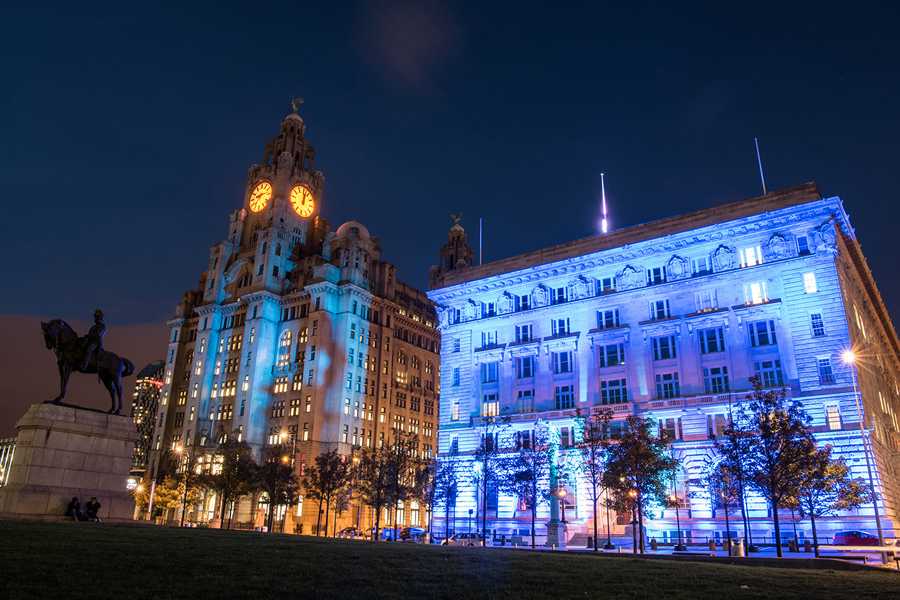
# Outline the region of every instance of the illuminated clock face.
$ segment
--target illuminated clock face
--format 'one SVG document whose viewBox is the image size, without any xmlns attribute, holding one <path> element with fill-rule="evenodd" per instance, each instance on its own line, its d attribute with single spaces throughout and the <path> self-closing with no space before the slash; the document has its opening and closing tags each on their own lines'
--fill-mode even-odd
<svg viewBox="0 0 900 600">
<path fill-rule="evenodd" d="M 264 209 L 272 197 L 273 191 L 271 183 L 263 181 L 257 184 L 251 192 L 249 200 L 249 207 L 252 212 L 258 212 Z"/>
<path fill-rule="evenodd" d="M 302 185 L 297 185 L 292 188 L 290 195 L 290 201 L 293 208 L 300 217 L 307 218 L 311 216 L 315 207 L 315 202 L 312 193 L 308 188 Z"/>
</svg>

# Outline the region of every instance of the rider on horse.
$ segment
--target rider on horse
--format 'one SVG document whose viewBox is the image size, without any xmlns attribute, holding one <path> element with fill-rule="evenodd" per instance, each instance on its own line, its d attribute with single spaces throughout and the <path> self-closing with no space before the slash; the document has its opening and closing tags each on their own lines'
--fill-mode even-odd
<svg viewBox="0 0 900 600">
<path fill-rule="evenodd" d="M 100 309 L 96 309 L 94 315 L 94 324 L 84 338 L 84 354 L 82 359 L 81 370 L 85 371 L 94 357 L 99 358 L 100 353 L 103 349 L 103 339 L 107 328 L 104 319 L 103 313 Z"/>
</svg>

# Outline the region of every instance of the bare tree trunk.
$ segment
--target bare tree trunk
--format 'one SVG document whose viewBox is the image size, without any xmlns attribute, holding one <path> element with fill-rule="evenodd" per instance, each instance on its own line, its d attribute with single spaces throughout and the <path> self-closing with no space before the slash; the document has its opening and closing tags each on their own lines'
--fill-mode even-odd
<svg viewBox="0 0 900 600">
<path fill-rule="evenodd" d="M 819 549 L 819 545 L 817 536 L 817 532 L 815 519 L 815 515 L 811 511 L 810 515 L 812 534 L 813 537 L 814 555 L 816 558 L 820 558 Z"/>
<path fill-rule="evenodd" d="M 729 557 L 733 556 L 732 555 L 732 549 L 730 541 L 730 525 L 728 505 L 727 498 L 724 502 L 724 507 L 726 527 L 726 542 L 724 543 Z"/>
<path fill-rule="evenodd" d="M 322 500 L 321 495 L 318 501 L 317 515 L 316 528 L 316 537 L 320 536 L 320 531 L 322 511 Z"/>
<path fill-rule="evenodd" d="M 781 544 L 780 525 L 777 501 L 773 499 L 770 504 L 773 514 L 773 520 L 775 537 L 776 553 L 778 558 L 782 558 L 783 554 Z"/>
<path fill-rule="evenodd" d="M 325 526 L 324 537 L 328 537 L 328 529 L 329 523 L 328 523 L 330 507 L 330 497 L 326 497 L 325 504 L 326 508 L 325 509 L 324 524 Z"/>
<path fill-rule="evenodd" d="M 641 498 L 639 496 L 638 501 L 638 505 L 637 509 L 638 513 L 638 531 L 640 547 L 640 553 L 644 555 L 645 549 L 644 537 L 643 528 L 643 514 Z"/>
<path fill-rule="evenodd" d="M 598 516 L 597 511 L 598 497 L 597 499 L 596 487 L 594 487 L 594 492 L 592 497 L 593 505 L 593 539 L 592 543 L 593 547 L 593 551 L 598 551 L 598 546 L 597 542 L 598 534 L 597 518 Z"/>
</svg>

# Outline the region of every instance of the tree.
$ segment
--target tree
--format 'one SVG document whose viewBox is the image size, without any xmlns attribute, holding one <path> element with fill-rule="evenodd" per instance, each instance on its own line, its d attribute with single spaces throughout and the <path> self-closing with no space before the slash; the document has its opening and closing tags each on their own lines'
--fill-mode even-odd
<svg viewBox="0 0 900 600">
<path fill-rule="evenodd" d="M 728 555 L 731 556 L 729 506 L 741 501 L 742 495 L 738 474 L 730 462 L 724 459 L 711 464 L 706 476 L 706 482 L 710 497 L 711 506 L 714 510 L 720 501 L 724 510 L 726 525 L 726 534 Z"/>
<path fill-rule="evenodd" d="M 327 538 L 329 513 L 332 503 L 337 497 L 349 484 L 351 473 L 350 466 L 343 456 L 338 453 L 336 448 L 315 457 L 314 464 L 306 468 L 301 484 L 307 496 L 319 500 L 319 511 L 321 515 L 321 503 L 325 502 L 325 535 Z M 317 536 L 318 534 L 319 526 L 317 521 Z"/>
<path fill-rule="evenodd" d="M 415 436 L 395 430 L 395 439 L 388 452 L 388 468 L 390 475 L 388 490 L 388 500 L 393 516 L 394 533 L 393 539 L 398 540 L 398 529 L 396 519 L 396 511 L 398 504 L 415 495 L 416 476 L 418 461 L 416 454 L 417 440 Z"/>
<path fill-rule="evenodd" d="M 374 512 L 374 528 L 372 542 L 378 542 L 382 511 L 389 502 L 392 483 L 392 460 L 390 450 L 384 447 L 379 448 L 365 449 L 360 453 L 360 459 L 355 468 L 355 479 L 359 496 L 365 504 L 371 507 Z"/>
<path fill-rule="evenodd" d="M 219 445 L 213 459 L 212 471 L 200 476 L 198 481 L 201 486 L 213 491 L 217 494 L 219 503 L 222 527 L 230 528 L 232 518 L 229 514 L 227 527 L 225 520 L 226 508 L 229 502 L 233 503 L 236 499 L 252 490 L 256 465 L 252 456 L 252 450 L 245 442 L 229 439 Z"/>
<path fill-rule="evenodd" d="M 832 459 L 831 445 L 813 450 L 803 462 L 796 500 L 801 518 L 810 517 L 815 555 L 819 558 L 819 549 L 816 525 L 816 519 L 833 514 L 839 510 L 847 510 L 855 508 L 869 501 L 871 497 L 869 487 L 863 480 L 851 478 L 849 466 L 841 459 Z"/>
<path fill-rule="evenodd" d="M 550 476 L 551 460 L 549 451 L 550 439 L 547 423 L 538 421 L 536 429 L 528 431 L 518 431 L 516 437 L 516 453 L 497 461 L 497 471 L 499 487 L 504 491 L 512 494 L 526 505 L 531 515 L 531 525 L 530 532 L 532 549 L 536 544 L 536 517 L 539 503 L 549 499 L 549 490 L 541 488 Z"/>
<path fill-rule="evenodd" d="M 164 510 L 175 510 L 180 506 L 185 497 L 185 483 L 183 478 L 177 479 L 171 476 L 166 476 L 155 488 L 153 497 L 154 503 L 154 507 Z M 199 499 L 200 494 L 196 487 L 189 487 L 187 495 L 187 500 L 186 504 L 191 504 L 196 503 Z"/>
<path fill-rule="evenodd" d="M 747 480 L 745 464 L 755 442 L 755 431 L 743 420 L 734 418 L 733 410 L 729 407 L 728 421 L 720 436 L 714 436 L 714 446 L 730 476 L 734 478 L 738 495 L 737 501 L 740 508 L 742 521 L 748 553 L 752 544 L 752 537 L 746 505 L 746 494 Z"/>
<path fill-rule="evenodd" d="M 610 444 L 608 450 L 607 468 L 604 474 L 604 482 L 613 491 L 619 506 L 632 508 L 637 514 L 640 553 L 644 553 L 643 516 L 645 511 L 652 504 L 665 504 L 670 476 L 679 463 L 669 454 L 667 435 L 662 431 L 658 437 L 653 432 L 653 424 L 650 420 L 635 416 L 629 416 L 626 422 L 627 428 L 617 443 Z"/>
<path fill-rule="evenodd" d="M 798 401 L 787 401 L 785 389 L 766 390 L 758 377 L 752 377 L 753 392 L 739 408 L 737 419 L 741 422 L 739 426 L 755 431 L 754 443 L 750 445 L 745 460 L 745 471 L 748 483 L 768 501 L 773 517 L 777 557 L 782 557 L 780 522 L 778 512 L 784 501 L 796 494 L 804 461 L 815 448 L 815 442 L 807 426 L 810 420 Z"/>
<path fill-rule="evenodd" d="M 449 538 L 449 520 L 451 503 L 455 503 L 459 482 L 457 473 L 458 461 L 448 456 L 442 458 L 434 463 L 434 473 L 431 482 L 431 503 L 432 509 L 439 504 L 443 504 L 445 512 L 445 526 L 444 539 Z"/>
<path fill-rule="evenodd" d="M 588 491 L 592 504 L 593 530 L 593 550 L 598 551 L 598 503 L 602 494 L 608 492 L 603 481 L 603 477 L 606 467 L 609 431 L 609 423 L 613 414 L 610 409 L 604 408 L 598 413 L 578 418 L 581 426 L 581 435 L 577 444 L 580 460 L 577 466 L 577 470 L 583 477 L 588 485 Z M 611 546 L 611 541 L 607 505 L 607 547 Z"/>
<path fill-rule="evenodd" d="M 493 485 L 497 485 L 500 479 L 501 465 L 503 458 L 501 451 L 502 444 L 506 442 L 505 435 L 508 429 L 509 418 L 486 416 L 481 418 L 481 441 L 475 453 L 475 460 L 480 467 L 480 472 L 472 470 L 472 480 L 476 490 L 480 491 L 482 512 L 481 545 L 486 547 L 487 501 L 489 488 Z"/>
<path fill-rule="evenodd" d="M 267 524 L 267 530 L 271 533 L 273 529 L 275 506 L 288 505 L 294 502 L 298 494 L 299 488 L 299 483 L 290 462 L 290 457 L 280 445 L 267 447 L 264 451 L 262 463 L 255 468 L 254 487 L 257 491 L 265 492 L 268 497 Z"/>
</svg>

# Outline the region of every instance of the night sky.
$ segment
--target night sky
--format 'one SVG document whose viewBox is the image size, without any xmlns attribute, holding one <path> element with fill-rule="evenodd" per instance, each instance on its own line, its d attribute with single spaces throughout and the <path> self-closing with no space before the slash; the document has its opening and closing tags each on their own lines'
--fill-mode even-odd
<svg viewBox="0 0 900 600">
<path fill-rule="evenodd" d="M 225 237 L 228 213 L 241 205 L 248 167 L 258 160 L 296 94 L 307 99 L 301 111 L 327 182 L 322 213 L 334 225 L 357 218 L 382 240 L 384 256 L 398 265 L 403 279 L 422 287 L 449 225 L 448 213 L 459 211 L 474 238 L 479 215 L 485 218 L 486 261 L 591 234 L 597 221 L 601 171 L 606 171 L 613 226 L 626 226 L 760 193 L 753 138 L 759 136 L 770 189 L 816 180 L 824 194 L 842 196 L 889 307 L 898 315 L 900 284 L 895 276 L 900 172 L 900 45 L 897 8 L 821 3 L 795 8 L 783 3 L 717 3 L 695 9 L 669 3 L 621 6 L 476 2 L 252 3 L 154 7 L 149 3 L 70 3 L 56 7 L 34 2 L 5 7 L 0 30 L 0 60 L 4 81 L 0 98 L 0 197 L 6 214 L 0 222 L 0 250 L 4 264 L 0 314 L 88 319 L 96 305 L 106 309 L 110 326 L 163 322 L 206 264 L 209 246 Z"/>
</svg>

